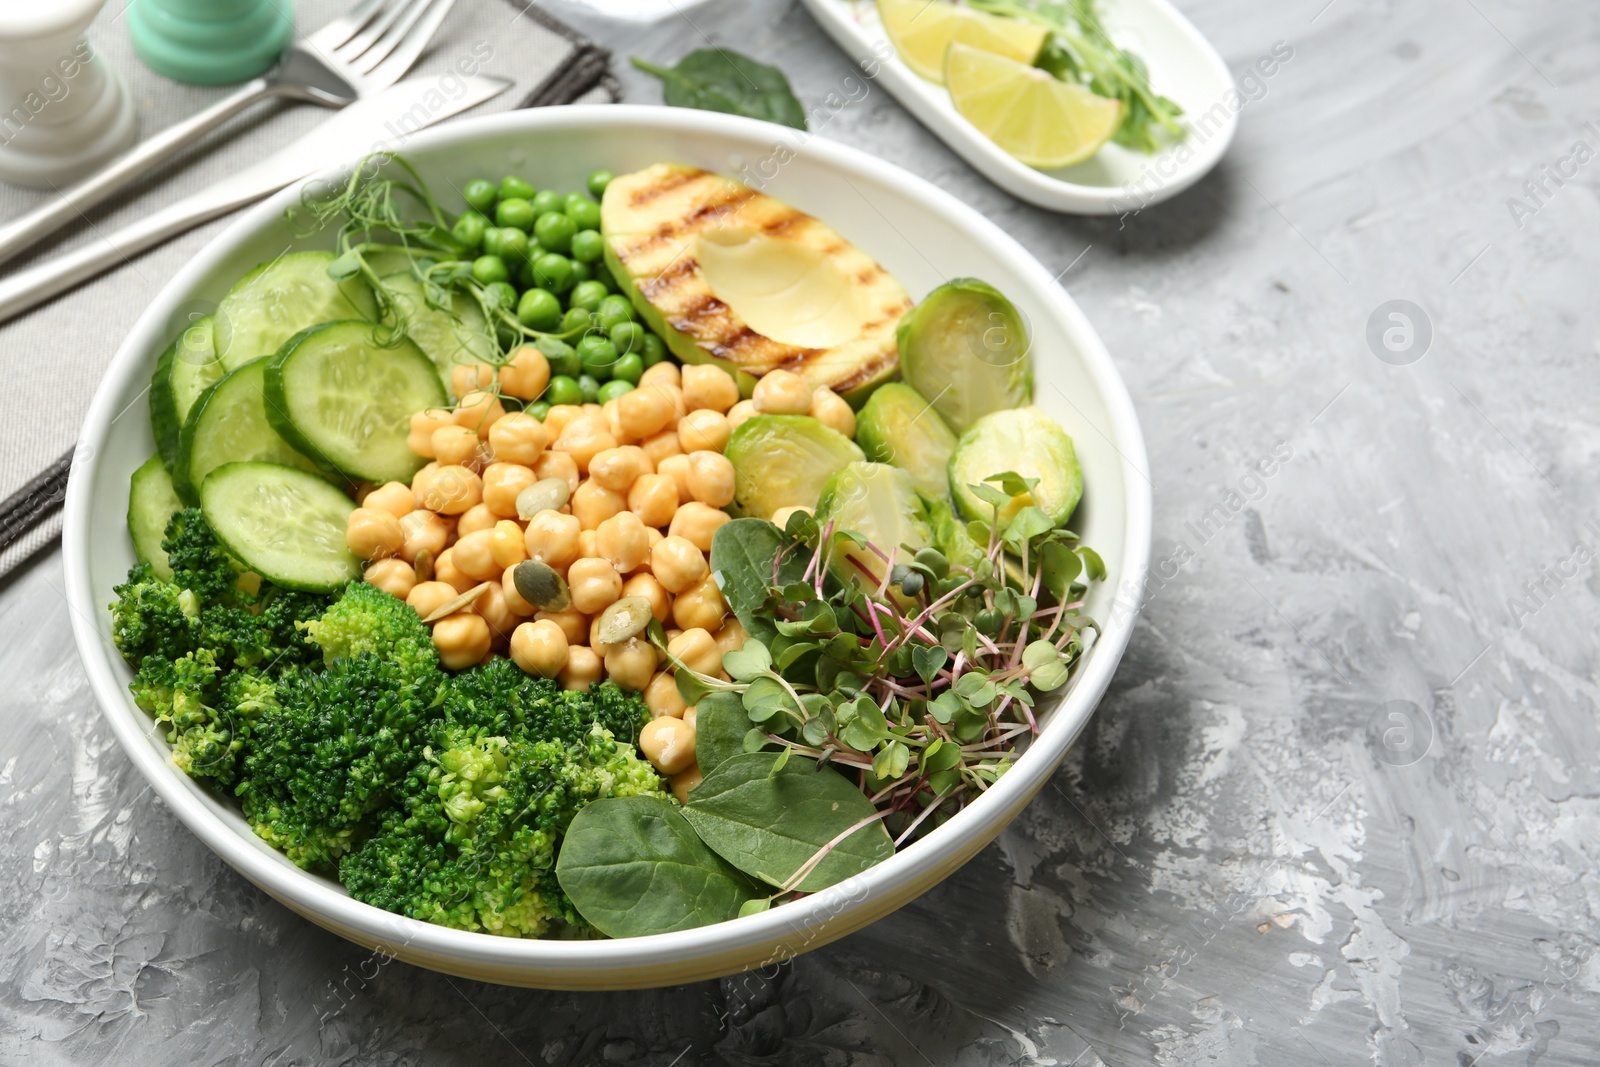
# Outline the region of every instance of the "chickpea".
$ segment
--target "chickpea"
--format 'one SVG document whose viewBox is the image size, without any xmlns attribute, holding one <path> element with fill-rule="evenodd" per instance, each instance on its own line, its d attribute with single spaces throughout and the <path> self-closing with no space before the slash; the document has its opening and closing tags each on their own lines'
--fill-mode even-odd
<svg viewBox="0 0 1600 1067">
<path fill-rule="evenodd" d="M 810 413 L 813 390 L 803 377 L 793 372 L 777 368 L 764 375 L 756 384 L 751 398 L 758 412 L 764 414 L 779 414 L 802 415 Z"/>
<path fill-rule="evenodd" d="M 509 567 L 501 573 L 501 588 L 508 610 L 518 615 L 526 617 L 536 615 L 538 608 L 526 601 L 516 589 L 514 578 L 514 568 Z"/>
<path fill-rule="evenodd" d="M 450 533 L 449 525 L 439 515 L 424 509 L 416 509 L 399 519 L 404 537 L 404 542 L 399 554 L 408 563 L 415 564 L 419 552 L 425 551 L 435 558 L 445 549 Z"/>
<path fill-rule="evenodd" d="M 596 529 L 596 547 L 600 556 L 610 561 L 619 573 L 626 573 L 639 567 L 649 556 L 650 549 L 644 525 L 636 514 L 630 511 L 621 511 L 602 522 Z"/>
<path fill-rule="evenodd" d="M 391 481 L 370 491 L 362 500 L 362 507 L 388 512 L 397 518 L 401 518 L 416 508 L 416 499 L 410 487 L 400 481 Z"/>
<path fill-rule="evenodd" d="M 664 383 L 653 387 L 661 392 L 670 400 L 672 408 L 672 414 L 667 423 L 667 428 L 674 428 L 681 419 L 686 416 L 688 409 L 681 387 Z"/>
<path fill-rule="evenodd" d="M 583 412 L 590 417 L 601 419 L 603 422 L 604 414 L 603 407 L 596 402 L 587 402 L 582 405 Z"/>
<path fill-rule="evenodd" d="M 600 613 L 589 618 L 589 625 L 587 633 L 587 644 L 603 661 L 613 646 L 599 639 L 599 630 L 601 618 Z"/>
<path fill-rule="evenodd" d="M 695 762 L 695 730 L 680 719 L 671 716 L 652 719 L 640 730 L 639 749 L 662 774 L 673 775 L 685 770 Z"/>
<path fill-rule="evenodd" d="M 566 690 L 588 691 L 590 687 L 601 679 L 603 669 L 601 659 L 592 649 L 582 645 L 571 645 L 568 650 L 567 662 L 559 673 L 560 684 Z"/>
<path fill-rule="evenodd" d="M 652 464 L 654 469 L 658 469 L 661 462 L 684 451 L 682 447 L 677 429 L 670 426 L 642 442 L 641 448 Z"/>
<path fill-rule="evenodd" d="M 586 640 L 589 630 L 588 620 L 582 612 L 570 610 L 554 612 L 539 611 L 535 616 L 535 621 L 543 622 L 548 621 L 553 623 L 561 629 L 569 644 L 580 645 Z"/>
<path fill-rule="evenodd" d="M 551 438 L 544 425 L 532 414 L 525 412 L 508 413 L 490 427 L 489 444 L 496 460 L 532 466 L 547 447 Z"/>
<path fill-rule="evenodd" d="M 708 576 L 699 583 L 677 596 L 673 605 L 673 619 L 684 631 L 697 627 L 709 632 L 718 629 L 727 613 L 726 603 L 712 576 Z"/>
<path fill-rule="evenodd" d="M 573 608 L 586 614 L 593 614 L 600 611 L 618 599 L 621 595 L 622 579 L 609 561 L 603 558 L 589 557 L 575 560 L 568 569 L 567 579 Z"/>
<path fill-rule="evenodd" d="M 491 638 L 489 625 L 482 616 L 468 612 L 458 612 L 437 621 L 433 626 L 432 637 L 442 665 L 448 669 L 459 670 L 477 663 L 490 652 Z"/>
<path fill-rule="evenodd" d="M 697 706 L 687 706 L 680 717 L 692 727 L 697 728 Z"/>
<path fill-rule="evenodd" d="M 581 531 L 579 535 L 579 557 L 599 557 L 595 530 L 587 529 Z"/>
<path fill-rule="evenodd" d="M 435 460 L 421 467 L 412 477 L 410 488 L 413 499 L 412 508 L 417 507 L 417 495 L 424 491 L 440 466 Z"/>
<path fill-rule="evenodd" d="M 691 410 L 679 423 L 677 429 L 678 440 L 683 452 L 688 453 L 705 450 L 721 453 L 724 449 L 731 433 L 726 416 L 710 409 Z"/>
<path fill-rule="evenodd" d="M 512 352 L 506 363 L 499 370 L 499 380 L 502 391 L 507 395 L 526 401 L 536 400 L 544 392 L 550 377 L 550 367 L 547 359 L 541 351 L 532 345 L 522 345 Z"/>
<path fill-rule="evenodd" d="M 465 427 L 452 425 L 435 430 L 431 442 L 434 455 L 441 465 L 476 466 L 479 458 L 479 439 L 474 431 Z"/>
<path fill-rule="evenodd" d="M 675 594 L 680 593 L 699 583 L 710 571 L 703 551 L 683 536 L 672 535 L 666 537 L 652 550 L 650 558 L 651 571 L 657 581 L 667 590 Z"/>
<path fill-rule="evenodd" d="M 456 521 L 456 535 L 457 539 L 472 533 L 492 529 L 499 520 L 495 514 L 485 505 L 480 503 L 465 511 Z"/>
<path fill-rule="evenodd" d="M 618 443 L 605 426 L 603 419 L 585 417 L 570 422 L 552 446 L 554 450 L 570 455 L 580 472 L 586 472 L 595 456 L 609 449 L 617 447 Z"/>
<path fill-rule="evenodd" d="M 463 465 L 445 465 L 438 468 L 427 481 L 423 489 L 416 492 L 419 506 L 447 515 L 459 515 L 481 501 L 482 482 L 478 475 Z"/>
<path fill-rule="evenodd" d="M 644 699 L 654 718 L 666 716 L 681 718 L 686 709 L 686 705 L 677 688 L 674 674 L 664 670 L 654 676 L 644 690 Z"/>
<path fill-rule="evenodd" d="M 454 413 L 444 409 L 430 409 L 425 411 L 415 413 L 410 417 L 408 445 L 417 455 L 432 459 L 432 435 L 438 429 L 455 423 Z"/>
<path fill-rule="evenodd" d="M 474 430 L 481 439 L 486 439 L 492 424 L 506 413 L 499 400 L 494 394 L 486 391 L 472 391 L 461 395 L 454 413 L 454 422 L 458 425 Z"/>
<path fill-rule="evenodd" d="M 658 383 L 676 385 L 681 385 L 682 376 L 680 368 L 677 363 L 667 360 L 646 369 L 641 376 L 638 387 L 647 387 Z"/>
<path fill-rule="evenodd" d="M 469 579 L 479 582 L 499 579 L 501 568 L 495 562 L 493 554 L 494 530 L 489 529 L 476 531 L 461 537 L 447 552 L 455 569 Z"/>
<path fill-rule="evenodd" d="M 454 548 L 452 547 L 438 554 L 434 562 L 435 578 L 452 586 L 459 593 L 463 593 L 479 584 L 481 580 L 475 580 L 461 571 L 454 561 Z"/>
<path fill-rule="evenodd" d="M 493 383 L 495 376 L 495 369 L 487 363 L 482 362 L 461 363 L 452 367 L 450 372 L 451 392 L 457 396 L 463 396 L 474 391 L 486 389 Z"/>
<path fill-rule="evenodd" d="M 581 405 L 556 405 L 549 409 L 542 424 L 551 440 L 557 439 L 569 423 L 584 413 Z"/>
<path fill-rule="evenodd" d="M 648 641 L 636 636 L 619 645 L 611 647 L 606 653 L 604 659 L 607 674 L 620 688 L 636 692 L 644 690 L 653 676 L 657 660 L 656 650 Z"/>
<path fill-rule="evenodd" d="M 347 542 L 351 551 L 364 560 L 370 560 L 397 555 L 404 546 L 405 536 L 398 518 L 386 511 L 363 507 L 358 507 L 351 512 L 347 521 Z"/>
<path fill-rule="evenodd" d="M 683 536 L 703 552 L 709 552 L 716 530 L 731 519 L 725 512 L 701 502 L 691 500 L 679 508 L 669 527 L 669 534 Z"/>
<path fill-rule="evenodd" d="M 693 499 L 689 484 L 689 456 L 680 453 L 669 457 L 657 463 L 657 472 L 672 478 L 677 492 L 677 497 L 680 502 L 687 502 Z"/>
<path fill-rule="evenodd" d="M 512 633 L 509 648 L 510 657 L 526 673 L 552 678 L 559 674 L 567 664 L 569 643 L 560 626 L 549 620 L 520 623 Z"/>
<path fill-rule="evenodd" d="M 737 429 L 743 422 L 760 413 L 751 400 L 741 400 L 728 411 L 727 416 L 730 432 Z"/>
<path fill-rule="evenodd" d="M 771 521 L 781 529 L 786 529 L 790 518 L 797 513 L 811 514 L 813 509 L 800 505 L 794 505 L 781 508 L 772 515 Z"/>
<path fill-rule="evenodd" d="M 589 477 L 605 488 L 625 494 L 639 476 L 653 472 L 653 465 L 639 446 L 623 445 L 600 452 L 591 459 L 589 466 Z"/>
<path fill-rule="evenodd" d="M 628 491 L 627 501 L 629 510 L 638 516 L 641 522 L 648 527 L 660 527 L 670 522 L 678 507 L 679 501 L 677 483 L 671 476 L 657 473 L 643 475 L 637 479 Z"/>
<path fill-rule="evenodd" d="M 689 793 L 704 780 L 696 762 L 683 770 L 670 776 L 669 780 L 672 791 L 680 804 L 687 804 L 689 800 Z"/>
<path fill-rule="evenodd" d="M 578 537 L 581 523 L 577 517 L 547 509 L 540 512 L 529 522 L 524 535 L 524 543 L 529 558 L 541 561 L 558 570 L 564 569 L 579 557 Z"/>
<path fill-rule="evenodd" d="M 656 545 L 660 543 L 664 539 L 665 535 L 658 529 L 654 527 L 647 527 L 646 531 L 650 550 L 653 551 Z"/>
<path fill-rule="evenodd" d="M 731 463 L 721 452 L 699 451 L 689 455 L 688 481 L 692 496 L 696 499 L 715 508 L 722 508 L 733 501 L 735 487 L 735 472 Z"/>
<path fill-rule="evenodd" d="M 671 598 L 667 591 L 651 573 L 637 573 L 627 579 L 623 584 L 622 597 L 642 596 L 651 602 L 652 616 L 658 621 L 665 623 L 670 610 Z"/>
<path fill-rule="evenodd" d="M 814 391 L 809 414 L 825 425 L 849 438 L 853 439 L 856 429 L 856 416 L 848 402 L 826 387 L 820 387 Z"/>
<path fill-rule="evenodd" d="M 512 610 L 504 594 L 502 586 L 499 582 L 495 582 L 473 603 L 472 610 L 483 617 L 490 627 L 493 643 L 498 644 L 507 640 L 521 620 Z"/>
<path fill-rule="evenodd" d="M 723 414 L 740 400 L 740 390 L 734 378 L 722 368 L 712 364 L 684 366 L 681 376 L 684 398 L 689 411 L 708 410 Z"/>
<path fill-rule="evenodd" d="M 602 414 L 608 430 L 614 439 L 621 445 L 634 444 L 634 439 L 621 424 L 617 400 L 613 399 L 602 405 Z"/>
<path fill-rule="evenodd" d="M 491 538 L 491 554 L 498 569 L 503 570 L 527 558 L 523 529 L 515 520 L 503 519 L 497 522 L 490 532 Z"/>
<path fill-rule="evenodd" d="M 416 583 L 416 574 L 409 564 L 400 559 L 388 558 L 375 561 L 366 567 L 363 577 L 366 582 L 402 600 L 406 599 Z"/>
<path fill-rule="evenodd" d="M 619 423 L 633 439 L 646 439 L 664 430 L 671 421 L 675 408 L 672 398 L 666 392 L 672 386 L 653 384 L 649 387 L 637 388 L 622 395 L 618 400 Z"/>
<path fill-rule="evenodd" d="M 667 649 L 669 655 L 682 663 L 695 673 L 715 677 L 720 676 L 722 669 L 722 654 L 710 632 L 702 628 L 684 628 L 682 633 L 668 642 Z"/>
<path fill-rule="evenodd" d="M 460 593 L 455 587 L 443 581 L 434 580 L 416 584 L 406 598 L 407 604 L 413 608 L 421 618 L 426 619 L 447 602 L 456 598 Z"/>
<path fill-rule="evenodd" d="M 533 469 L 537 479 L 560 478 L 567 481 L 570 490 L 574 491 L 580 486 L 581 477 L 575 460 L 568 454 L 563 452 L 545 451 L 536 460 Z"/>
<path fill-rule="evenodd" d="M 627 500 L 623 494 L 606 488 L 591 479 L 582 483 L 573 494 L 570 500 L 572 514 L 578 517 L 583 529 L 597 529 L 600 523 L 626 509 Z"/>
<path fill-rule="evenodd" d="M 516 500 L 521 491 L 537 481 L 533 471 L 528 467 L 514 462 L 494 462 L 484 469 L 482 480 L 482 501 L 497 518 L 508 519 L 518 517 Z"/>
<path fill-rule="evenodd" d="M 721 628 L 712 634 L 722 654 L 741 648 L 749 636 L 747 632 L 737 618 L 730 616 L 726 620 Z"/>
</svg>

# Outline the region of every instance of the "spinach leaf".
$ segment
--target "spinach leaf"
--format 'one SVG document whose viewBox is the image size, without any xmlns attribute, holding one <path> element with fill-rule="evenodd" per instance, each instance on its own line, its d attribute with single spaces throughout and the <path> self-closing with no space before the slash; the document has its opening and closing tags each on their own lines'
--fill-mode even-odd
<svg viewBox="0 0 1600 1067">
<path fill-rule="evenodd" d="M 694 51 L 685 56 L 673 68 L 666 68 L 636 57 L 630 60 L 635 67 L 663 80 L 665 104 L 740 115 L 773 122 L 803 130 L 807 128 L 805 110 L 794 95 L 783 71 L 726 49 L 714 48 Z"/>
<path fill-rule="evenodd" d="M 708 774 L 727 758 L 744 752 L 744 739 L 752 724 L 737 693 L 727 692 L 708 694 L 697 703 L 695 739 L 697 763 L 703 775 Z"/>
<path fill-rule="evenodd" d="M 781 886 L 831 840 L 876 812 L 872 803 L 856 786 L 830 767 L 817 768 L 811 760 L 800 760 L 778 767 L 778 753 L 760 752 L 730 756 L 708 773 L 692 795 L 683 813 L 705 843 L 736 867 L 775 886 Z M 862 872 L 893 854 L 893 844 L 881 822 L 863 826 L 837 844 L 796 887 L 811 893 Z"/>
<path fill-rule="evenodd" d="M 738 518 L 725 523 L 715 532 L 710 558 L 711 571 L 716 575 L 724 598 L 750 636 L 770 646 L 778 635 L 771 620 L 762 612 L 773 582 L 773 560 L 782 549 L 791 548 L 779 568 L 777 583 L 780 587 L 801 581 L 809 559 L 808 551 L 791 549 L 794 543 L 770 521 L 756 518 Z"/>
<path fill-rule="evenodd" d="M 582 917 L 611 937 L 629 937 L 687 929 L 736 918 L 748 902 L 763 895 L 756 886 L 702 843 L 675 803 L 659 796 L 601 798 L 580 810 L 565 834 L 556 866 L 557 881 Z"/>
</svg>

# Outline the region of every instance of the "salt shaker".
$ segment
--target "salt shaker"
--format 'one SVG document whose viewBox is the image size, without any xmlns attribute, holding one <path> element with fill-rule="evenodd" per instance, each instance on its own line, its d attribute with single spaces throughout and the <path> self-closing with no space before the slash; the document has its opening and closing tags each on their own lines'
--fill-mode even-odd
<svg viewBox="0 0 1600 1067">
<path fill-rule="evenodd" d="M 293 29 L 289 0 L 133 0 L 126 17 L 136 52 L 153 71 L 185 83 L 209 85 L 243 82 L 269 69 L 291 42 Z"/>
<path fill-rule="evenodd" d="M 103 5 L 104 0 L 37 0 L 31 3 L 0 3 L 0 107 L 9 109 L 0 113 L 0 180 L 38 188 L 59 188 L 93 171 L 134 143 L 136 127 L 132 101 L 120 78 L 92 53 L 82 34 Z"/>
</svg>

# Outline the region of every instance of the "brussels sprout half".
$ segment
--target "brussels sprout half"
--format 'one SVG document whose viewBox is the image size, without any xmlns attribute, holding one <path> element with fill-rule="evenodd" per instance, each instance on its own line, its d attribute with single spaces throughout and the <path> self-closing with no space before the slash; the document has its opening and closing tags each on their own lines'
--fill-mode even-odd
<svg viewBox="0 0 1600 1067">
<path fill-rule="evenodd" d="M 1028 407 L 984 416 L 962 435 L 948 465 L 950 488 L 960 512 L 970 519 L 995 520 L 995 508 L 981 499 L 971 488 L 998 474 L 1013 472 L 1027 479 L 1039 480 L 1030 494 L 1017 495 L 999 511 L 998 522 L 1003 524 L 1029 503 L 1038 506 L 1058 527 L 1068 521 L 1082 494 L 1082 475 L 1071 437 L 1039 407 Z"/>
<path fill-rule="evenodd" d="M 819 523 L 835 522 L 836 533 L 829 549 L 829 565 L 838 577 L 854 581 L 865 589 L 877 590 L 894 562 L 908 562 L 918 550 L 933 545 L 933 532 L 910 474 L 899 468 L 876 462 L 853 462 L 831 475 L 817 502 L 816 515 Z M 877 553 L 840 536 L 843 530 L 857 533 L 891 559 L 887 561 Z"/>
<path fill-rule="evenodd" d="M 927 398 L 957 434 L 964 432 L 984 415 L 1032 403 L 1033 391 L 1029 332 L 1020 311 L 1004 296 L 985 282 L 963 277 L 938 287 L 901 319 L 896 334 L 903 380 Z"/>
<path fill-rule="evenodd" d="M 736 515 L 770 519 L 781 508 L 792 506 L 815 508 L 824 485 L 834 473 L 850 463 L 864 458 L 860 449 L 845 436 L 807 415 L 759 415 L 744 421 L 732 434 L 724 452 L 736 472 L 735 498 L 730 509 Z"/>
<path fill-rule="evenodd" d="M 868 459 L 897 466 L 908 472 L 918 492 L 930 501 L 949 500 L 948 460 L 957 443 L 956 437 L 930 403 L 911 386 L 903 383 L 891 383 L 878 387 L 858 415 L 856 439 Z"/>
</svg>

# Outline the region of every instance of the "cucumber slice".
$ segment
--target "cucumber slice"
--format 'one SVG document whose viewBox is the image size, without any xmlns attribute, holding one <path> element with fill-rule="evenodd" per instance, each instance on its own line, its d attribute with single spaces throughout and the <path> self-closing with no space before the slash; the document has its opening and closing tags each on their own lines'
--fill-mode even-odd
<svg viewBox="0 0 1600 1067">
<path fill-rule="evenodd" d="M 381 483 L 394 480 L 408 482 L 425 461 L 407 445 L 410 418 L 415 412 L 447 405 L 446 392 L 434 364 L 413 341 L 401 336 L 385 347 L 379 328 L 363 320 L 322 324 L 301 332 L 283 346 L 266 365 L 265 396 L 268 419 L 283 438 L 325 466 L 352 478 Z"/>
<path fill-rule="evenodd" d="M 142 562 L 149 563 L 155 575 L 165 581 L 172 578 L 173 573 L 162 545 L 165 530 L 171 517 L 183 507 L 159 451 L 137 469 L 131 477 L 128 511 L 128 523 L 137 558 Z"/>
<path fill-rule="evenodd" d="M 180 436 L 178 457 L 173 469 L 173 481 L 180 498 L 191 503 L 197 502 L 204 479 L 216 467 L 233 461 L 260 460 L 315 471 L 318 466 L 283 439 L 268 420 L 263 394 L 267 359 L 257 359 L 232 371 L 204 392 L 191 409 Z"/>
<path fill-rule="evenodd" d="M 186 329 L 160 357 L 152 381 L 150 396 L 152 427 L 163 462 L 170 468 L 176 461 L 182 427 L 194 403 L 204 391 L 222 377 L 225 371 L 215 352 L 213 341 L 213 316 L 204 316 Z"/>
<path fill-rule="evenodd" d="M 332 252 L 309 251 L 285 254 L 248 272 L 221 302 L 214 321 L 214 345 L 228 371 L 254 359 L 275 354 L 279 347 L 301 330 L 323 322 L 361 318 L 376 320 L 377 303 L 369 287 L 359 278 L 336 283 L 326 271 L 335 258 Z"/>
<path fill-rule="evenodd" d="M 497 351 L 488 332 L 487 322 L 477 303 L 465 294 L 453 292 L 451 313 L 431 306 L 426 301 L 422 284 L 413 273 L 403 272 L 384 276 L 380 281 L 403 315 L 406 333 L 434 363 L 448 391 L 452 367 L 465 363 L 494 361 Z"/>
<path fill-rule="evenodd" d="M 347 519 L 356 506 L 342 491 L 312 473 L 269 462 L 228 462 L 211 471 L 201 488 L 201 508 L 210 526 L 231 554 L 266 580 L 287 588 L 311 592 L 330 592 L 360 575 L 360 562 L 346 542 Z"/>
</svg>

